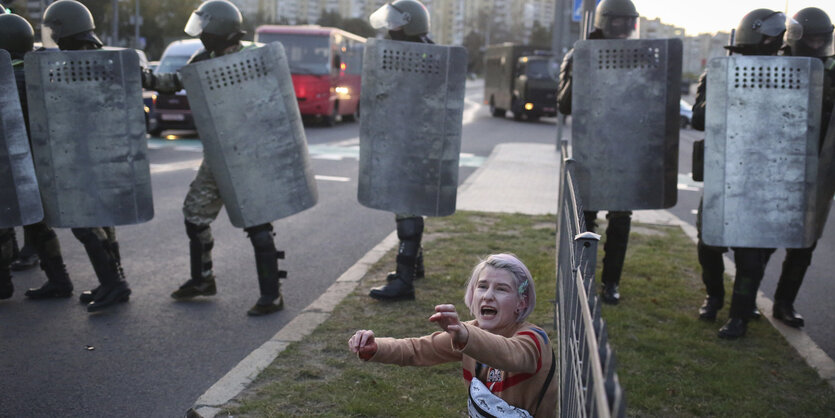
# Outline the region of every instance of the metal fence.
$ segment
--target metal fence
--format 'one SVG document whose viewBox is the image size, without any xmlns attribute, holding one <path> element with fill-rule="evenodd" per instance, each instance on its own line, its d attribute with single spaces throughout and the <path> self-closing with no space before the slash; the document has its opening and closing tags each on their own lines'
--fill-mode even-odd
<svg viewBox="0 0 835 418">
<path fill-rule="evenodd" d="M 624 417 L 626 410 L 624 392 L 618 380 L 614 353 L 608 343 L 607 327 L 601 317 L 595 282 L 595 271 L 597 248 L 600 236 L 586 231 L 573 172 L 574 161 L 569 158 L 565 141 L 561 141 L 562 166 L 560 172 L 560 184 L 557 229 L 557 290 L 555 312 L 555 322 L 559 336 L 560 388 L 559 405 L 561 417 Z"/>
</svg>

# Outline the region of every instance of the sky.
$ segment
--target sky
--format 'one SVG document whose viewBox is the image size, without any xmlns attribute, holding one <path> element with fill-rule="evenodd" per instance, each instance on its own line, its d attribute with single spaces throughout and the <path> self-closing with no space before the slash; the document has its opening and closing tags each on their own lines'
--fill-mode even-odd
<svg viewBox="0 0 835 418">
<path fill-rule="evenodd" d="M 641 16 L 651 19 L 658 17 L 663 23 L 685 28 L 687 35 L 696 35 L 700 33 L 713 33 L 721 31 L 728 32 L 737 26 L 742 17 L 750 11 L 759 8 L 766 8 L 786 13 L 789 17 L 805 7 L 817 7 L 825 11 L 831 19 L 835 20 L 835 0 L 632 0 Z"/>
</svg>

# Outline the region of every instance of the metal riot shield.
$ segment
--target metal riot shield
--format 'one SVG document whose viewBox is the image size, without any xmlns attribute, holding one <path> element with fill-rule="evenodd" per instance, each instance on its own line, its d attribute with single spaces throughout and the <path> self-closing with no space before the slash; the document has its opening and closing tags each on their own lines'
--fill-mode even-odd
<svg viewBox="0 0 835 418">
<path fill-rule="evenodd" d="M 682 42 L 678 39 L 649 39 L 645 40 L 586 40 L 577 42 L 574 49 L 572 107 L 572 135 L 573 159 L 577 161 L 575 171 L 583 206 L 588 210 L 627 210 L 668 208 L 675 205 L 677 197 L 677 173 L 678 163 L 680 86 L 682 62 Z"/>
<path fill-rule="evenodd" d="M 815 209 L 823 72 L 821 60 L 801 57 L 731 56 L 711 60 L 707 71 L 704 194 L 702 237 L 707 245 L 764 248 L 804 248 L 812 245 L 815 238 Z"/>
<path fill-rule="evenodd" d="M 204 155 L 209 163 L 231 222 L 235 227 L 244 228 L 274 221 L 314 206 L 318 198 L 316 183 L 310 164 L 306 139 L 288 65 L 283 46 L 277 42 L 258 48 L 254 48 L 185 66 L 180 71 L 198 131 L 204 146 Z"/>
<path fill-rule="evenodd" d="M 466 50 L 462 47 L 373 39 L 368 39 L 364 55 L 361 98 L 360 145 L 358 201 L 368 207 L 399 213 L 432 216 L 445 216 L 455 213 L 457 192 L 467 60 Z"/>
<path fill-rule="evenodd" d="M 0 49 L 0 86 L 4 86 L 0 91 L 0 229 L 31 224 L 43 220 L 43 211 L 26 129 L 10 56 L 6 50 Z"/>
<path fill-rule="evenodd" d="M 828 129 L 821 145 L 821 149 L 819 154 L 816 199 L 816 239 L 820 239 L 826 223 L 832 202 L 835 197 L 835 112 L 833 112 L 828 124 Z"/>
<path fill-rule="evenodd" d="M 153 206 L 138 56 L 134 50 L 98 50 L 94 51 L 46 51 L 27 54 L 25 58 L 26 81 L 33 155 L 44 206 L 46 223 L 54 227 L 87 227 L 135 224 L 150 220 L 153 216 Z"/>
</svg>

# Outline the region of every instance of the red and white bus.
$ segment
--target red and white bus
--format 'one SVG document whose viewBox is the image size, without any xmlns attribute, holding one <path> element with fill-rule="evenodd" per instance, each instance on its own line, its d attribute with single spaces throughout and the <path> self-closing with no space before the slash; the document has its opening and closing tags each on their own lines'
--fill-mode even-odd
<svg viewBox="0 0 835 418">
<path fill-rule="evenodd" d="M 331 127 L 338 119 L 355 120 L 359 117 L 359 103 L 361 83 L 362 60 L 366 39 L 337 28 L 308 25 L 296 26 L 274 25 L 265 25 L 257 27 L 254 41 L 264 43 L 281 42 L 287 56 L 300 111 L 303 116 L 315 116 Z"/>
</svg>

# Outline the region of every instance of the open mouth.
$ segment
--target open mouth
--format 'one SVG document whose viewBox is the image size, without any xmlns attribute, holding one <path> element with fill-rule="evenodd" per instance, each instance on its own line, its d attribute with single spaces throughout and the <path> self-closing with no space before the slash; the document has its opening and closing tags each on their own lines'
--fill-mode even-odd
<svg viewBox="0 0 835 418">
<path fill-rule="evenodd" d="M 486 307 L 482 307 L 480 311 L 482 316 L 485 317 L 491 317 L 496 315 L 498 311 L 494 308 L 492 307 L 488 307 L 484 306 Z"/>
</svg>

